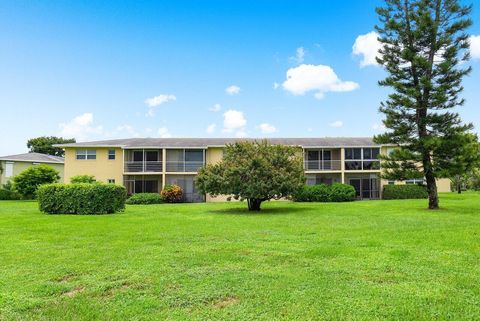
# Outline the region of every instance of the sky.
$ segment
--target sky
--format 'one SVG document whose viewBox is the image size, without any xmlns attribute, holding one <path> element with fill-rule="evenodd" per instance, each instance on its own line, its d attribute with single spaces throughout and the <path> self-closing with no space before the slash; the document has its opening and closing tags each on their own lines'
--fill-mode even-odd
<svg viewBox="0 0 480 321">
<path fill-rule="evenodd" d="M 40 1 L 0 0 L 0 156 L 27 152 L 26 142 L 29 138 L 47 135 L 53 135 L 85 141 L 133 137 L 305 137 L 372 136 L 384 130 L 378 108 L 389 92 L 376 83 L 387 75 L 375 62 L 377 46 L 374 26 L 378 21 L 374 8 L 382 4 L 380 0 L 253 1 Z M 478 133 L 480 122 L 480 0 L 472 0 L 474 25 L 468 30 L 472 40 L 472 72 L 464 81 L 466 104 L 457 110 L 466 122 L 473 122 Z"/>
</svg>

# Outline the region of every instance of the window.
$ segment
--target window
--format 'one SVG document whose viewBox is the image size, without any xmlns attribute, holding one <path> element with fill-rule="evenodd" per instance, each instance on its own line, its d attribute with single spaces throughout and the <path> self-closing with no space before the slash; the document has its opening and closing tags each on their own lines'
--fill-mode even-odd
<svg viewBox="0 0 480 321">
<path fill-rule="evenodd" d="M 36 165 L 40 165 L 40 163 L 36 162 L 34 162 L 31 164 L 35 166 Z"/>
<path fill-rule="evenodd" d="M 116 155 L 115 150 L 108 150 L 108 160 L 115 160 Z"/>
<path fill-rule="evenodd" d="M 345 149 L 345 159 L 350 160 L 361 160 L 361 148 L 349 148 Z"/>
<path fill-rule="evenodd" d="M 107 180 L 109 184 L 115 184 L 115 179 L 109 179 Z"/>
<path fill-rule="evenodd" d="M 388 185 L 395 185 L 395 180 L 388 180 Z"/>
<path fill-rule="evenodd" d="M 11 162 L 6 162 L 5 175 L 5 177 L 11 177 L 13 174 L 13 164 L 15 163 Z"/>
<path fill-rule="evenodd" d="M 345 148 L 345 170 L 376 170 L 380 169 L 380 162 L 378 161 L 380 152 L 380 148 Z"/>
<path fill-rule="evenodd" d="M 416 179 L 411 179 L 405 180 L 405 183 L 408 184 L 414 184 L 423 185 L 425 181 L 423 178 L 418 178 Z"/>
<path fill-rule="evenodd" d="M 79 160 L 95 160 L 96 158 L 96 150 L 77 150 L 76 155 L 76 159 Z"/>
</svg>

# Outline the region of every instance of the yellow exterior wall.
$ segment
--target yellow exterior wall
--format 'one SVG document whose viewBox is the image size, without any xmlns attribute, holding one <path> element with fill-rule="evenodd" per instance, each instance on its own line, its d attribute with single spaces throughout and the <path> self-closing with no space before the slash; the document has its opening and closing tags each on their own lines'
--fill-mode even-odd
<svg viewBox="0 0 480 321">
<path fill-rule="evenodd" d="M 223 148 L 221 147 L 215 147 L 211 148 L 206 149 L 206 164 L 213 164 L 217 163 L 222 160 L 223 156 Z M 227 201 L 228 196 L 224 195 L 220 195 L 216 197 L 213 197 L 208 194 L 206 196 L 206 202 L 223 202 Z"/>
<path fill-rule="evenodd" d="M 5 184 L 15 176 L 19 174 L 26 169 L 32 166 L 37 166 L 32 162 L 22 161 L 0 161 L 0 165 L 3 169 L 3 171 L 0 175 L 0 187 Z M 64 164 L 58 163 L 51 163 L 35 162 L 37 164 L 41 164 L 49 166 L 58 171 L 60 177 L 59 182 L 64 182 Z M 6 170 L 5 170 L 7 162 L 9 163 L 13 163 L 13 172 L 11 177 L 6 177 Z"/>
<path fill-rule="evenodd" d="M 123 151 L 121 148 L 65 148 L 65 168 L 64 172 L 65 182 L 70 182 L 70 177 L 77 175 L 94 175 L 97 181 L 102 182 L 108 182 L 108 179 L 115 179 L 115 184 L 123 185 Z M 76 149 L 84 150 L 83 149 L 96 149 L 96 160 L 76 160 Z M 115 160 L 108 160 L 108 150 L 112 149 L 115 149 L 116 153 Z"/>
</svg>

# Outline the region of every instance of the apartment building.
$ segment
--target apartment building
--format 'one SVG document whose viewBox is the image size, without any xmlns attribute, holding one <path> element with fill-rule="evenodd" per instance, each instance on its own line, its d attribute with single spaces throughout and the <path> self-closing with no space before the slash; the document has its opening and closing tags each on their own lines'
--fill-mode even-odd
<svg viewBox="0 0 480 321">
<path fill-rule="evenodd" d="M 124 184 L 129 194 L 148 192 L 158 193 L 166 184 L 176 184 L 182 187 L 186 202 L 222 201 L 226 198 L 219 197 L 215 198 L 202 195 L 195 188 L 194 179 L 197 172 L 203 165 L 217 162 L 222 159 L 225 145 L 233 142 L 255 139 L 215 138 L 131 138 L 56 145 L 65 149 L 65 165 L 64 174 L 66 183 L 72 176 L 84 174 L 94 175 L 98 180 L 109 183 Z M 267 140 L 272 144 L 299 146 L 302 150 L 307 184 L 331 184 L 336 182 L 350 184 L 356 189 L 358 199 L 379 199 L 383 184 L 393 184 L 418 183 L 415 181 L 399 182 L 380 180 L 381 166 L 379 155 L 387 153 L 391 147 L 374 144 L 372 137 L 344 137 L 342 138 L 271 138 Z M 442 179 L 438 181 L 439 191 L 450 191 L 449 180 Z"/>
</svg>

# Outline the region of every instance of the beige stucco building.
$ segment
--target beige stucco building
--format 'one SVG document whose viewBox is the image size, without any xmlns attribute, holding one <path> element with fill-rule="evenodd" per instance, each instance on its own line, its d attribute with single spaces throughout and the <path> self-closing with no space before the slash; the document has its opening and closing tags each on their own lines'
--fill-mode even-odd
<svg viewBox="0 0 480 321">
<path fill-rule="evenodd" d="M 223 156 L 223 149 L 226 144 L 249 139 L 219 138 L 132 138 L 56 145 L 65 149 L 65 182 L 75 175 L 88 174 L 93 175 L 100 181 L 126 185 L 129 194 L 144 192 L 158 192 L 167 184 L 177 184 L 182 187 L 186 201 L 194 202 L 209 201 L 221 201 L 225 199 L 221 197 L 214 198 L 197 193 L 194 183 L 194 178 L 199 168 L 205 164 L 210 164 L 220 161 Z M 273 144 L 281 144 L 302 147 L 307 184 L 331 184 L 336 182 L 349 184 L 355 187 L 358 199 L 375 199 L 380 197 L 383 185 L 388 184 L 404 184 L 417 183 L 416 181 L 390 182 L 380 179 L 381 167 L 379 155 L 388 152 L 389 147 L 375 144 L 371 137 L 347 138 L 271 138 L 267 140 Z M 438 191 L 450 191 L 450 180 L 443 179 L 438 181 Z"/>
<path fill-rule="evenodd" d="M 64 159 L 60 157 L 38 153 L 26 153 L 24 154 L 20 154 L 0 157 L 0 187 L 7 183 L 10 179 L 17 175 L 29 167 L 41 164 L 47 165 L 53 168 L 59 172 L 60 178 L 60 182 L 63 182 L 64 168 Z"/>
</svg>

